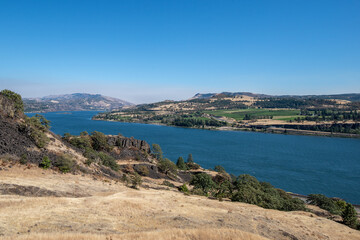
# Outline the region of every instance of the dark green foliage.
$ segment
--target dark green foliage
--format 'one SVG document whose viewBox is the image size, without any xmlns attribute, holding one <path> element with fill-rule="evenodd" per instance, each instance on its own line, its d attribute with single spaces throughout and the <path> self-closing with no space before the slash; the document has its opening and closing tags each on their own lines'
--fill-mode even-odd
<svg viewBox="0 0 360 240">
<path fill-rule="evenodd" d="M 166 158 L 159 161 L 157 166 L 160 171 L 166 174 L 170 173 L 176 175 L 177 173 L 177 166 L 173 162 Z"/>
<path fill-rule="evenodd" d="M 163 159 L 163 153 L 161 148 L 160 145 L 156 144 L 152 144 L 152 147 L 153 153 L 156 159 L 160 160 Z"/>
<path fill-rule="evenodd" d="M 23 113 L 24 109 L 24 105 L 22 100 L 21 95 L 18 94 L 9 90 L 5 89 L 0 92 L 0 94 L 1 94 L 10 100 L 14 103 L 16 113 Z"/>
<path fill-rule="evenodd" d="M 51 162 L 49 158 L 47 157 L 49 156 L 44 156 L 41 163 L 39 165 L 40 168 L 47 169 L 51 167 Z"/>
<path fill-rule="evenodd" d="M 187 170 L 188 168 L 184 161 L 185 160 L 181 157 L 179 157 L 177 161 L 176 166 L 181 170 Z"/>
<path fill-rule="evenodd" d="M 29 117 L 25 117 L 25 122 L 20 128 L 21 131 L 26 131 L 29 133 L 30 137 L 37 147 L 42 148 L 46 146 L 49 141 L 49 138 L 44 134 L 48 131 L 49 125 L 49 121 L 44 118 L 43 116 L 36 114 L 36 115 L 30 118 Z"/>
<path fill-rule="evenodd" d="M 32 118 L 35 118 L 37 121 L 38 122 L 44 127 L 47 129 L 50 129 L 50 122 L 52 121 L 47 120 L 43 115 L 37 114 Z"/>
<path fill-rule="evenodd" d="M 78 148 L 86 150 L 86 149 L 91 148 L 92 148 L 92 144 L 91 139 L 88 135 L 81 135 L 80 137 L 76 137 L 74 136 L 68 139 L 69 143 Z"/>
<path fill-rule="evenodd" d="M 208 126 L 219 127 L 227 125 L 227 123 L 222 121 L 220 121 L 213 119 L 208 119 L 194 118 L 190 118 L 181 116 L 175 119 L 171 122 L 171 125 L 179 126 L 184 127 L 195 127 Z"/>
<path fill-rule="evenodd" d="M 348 226 L 352 228 L 356 229 L 358 225 L 357 213 L 353 205 L 349 203 L 347 203 L 345 208 L 341 215 L 343 219 L 343 223 Z"/>
<path fill-rule="evenodd" d="M 55 162 L 54 161 L 54 166 L 58 168 L 62 173 L 67 173 L 71 171 L 72 171 L 75 166 L 75 163 L 71 157 L 67 155 L 62 155 L 58 157 L 57 158 Z"/>
<path fill-rule="evenodd" d="M 178 188 L 180 192 L 187 193 L 189 192 L 189 190 L 186 184 L 181 185 L 179 188 Z"/>
<path fill-rule="evenodd" d="M 138 189 L 138 186 L 140 186 L 142 182 L 142 179 L 140 175 L 135 172 L 134 174 L 130 176 L 131 188 Z"/>
<path fill-rule="evenodd" d="M 20 164 L 26 164 L 28 162 L 27 155 L 26 154 L 22 154 L 20 160 Z"/>
<path fill-rule="evenodd" d="M 186 164 L 188 169 L 193 170 L 195 170 L 200 169 L 200 165 L 193 162 L 187 162 Z"/>
<path fill-rule="evenodd" d="M 202 192 L 206 194 L 210 191 L 214 189 L 215 189 L 216 185 L 214 181 L 212 180 L 211 176 L 205 173 L 201 173 L 194 175 L 189 184 L 194 186 L 194 189 L 198 189 L 202 190 Z"/>
<path fill-rule="evenodd" d="M 282 210 L 286 211 L 299 210 L 305 210 L 304 203 L 299 199 L 293 198 L 285 192 L 279 189 L 274 188 L 271 184 L 263 182 L 259 182 L 255 177 L 248 175 L 240 175 L 234 183 L 233 193 L 231 197 L 231 201 L 238 201 L 257 205 L 266 208 Z"/>
<path fill-rule="evenodd" d="M 336 201 L 321 194 L 309 194 L 307 202 L 310 204 L 315 205 L 323 209 L 328 211 L 333 214 L 340 215 L 342 210 L 341 206 L 338 206 L 340 205 L 336 203 Z"/>
<path fill-rule="evenodd" d="M 115 171 L 119 170 L 119 166 L 113 157 L 112 157 L 104 152 L 100 152 L 99 151 L 98 156 L 100 159 L 102 165 L 109 167 L 113 170 Z"/>
<path fill-rule="evenodd" d="M 107 139 L 104 133 L 98 132 L 99 131 L 95 131 L 91 133 L 92 146 L 94 150 L 99 151 L 108 151 L 110 148 L 109 144 L 107 143 Z"/>
<path fill-rule="evenodd" d="M 221 173 L 225 173 L 226 172 L 224 168 L 225 167 L 220 166 L 222 165 L 218 165 L 214 167 L 214 170 L 217 172 Z"/>
</svg>

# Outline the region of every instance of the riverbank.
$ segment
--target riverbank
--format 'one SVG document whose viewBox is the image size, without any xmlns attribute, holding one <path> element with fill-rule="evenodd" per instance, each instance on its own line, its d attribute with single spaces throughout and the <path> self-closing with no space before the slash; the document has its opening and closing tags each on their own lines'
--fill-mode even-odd
<svg viewBox="0 0 360 240">
<path fill-rule="evenodd" d="M 195 129 L 213 130 L 224 131 L 249 131 L 267 133 L 281 134 L 290 135 L 297 135 L 316 136 L 329 137 L 352 138 L 360 138 L 360 134 L 341 133 L 337 132 L 332 132 L 316 131 L 296 129 L 282 128 L 278 127 L 274 127 L 270 125 L 265 127 L 261 125 L 251 125 L 248 127 L 240 127 L 226 126 L 216 127 L 210 126 L 194 127 L 190 127 L 171 125 L 166 124 L 159 122 L 152 122 L 130 121 L 118 121 L 110 119 L 93 118 L 93 116 L 92 120 L 99 121 L 119 122 L 134 123 L 154 125 L 175 127 Z"/>
</svg>

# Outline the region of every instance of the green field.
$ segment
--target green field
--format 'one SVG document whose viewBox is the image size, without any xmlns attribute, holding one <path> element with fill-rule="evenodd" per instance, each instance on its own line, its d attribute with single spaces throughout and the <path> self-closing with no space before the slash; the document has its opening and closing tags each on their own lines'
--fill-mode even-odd
<svg viewBox="0 0 360 240">
<path fill-rule="evenodd" d="M 232 118 L 238 121 L 243 120 L 245 116 L 245 115 L 249 115 L 252 117 L 256 118 L 260 118 L 266 116 L 271 116 L 274 118 L 272 119 L 281 120 L 292 120 L 297 118 L 300 117 L 300 110 L 295 109 L 285 110 L 284 109 L 278 110 L 272 109 L 274 110 L 268 109 L 257 109 L 253 108 L 255 109 L 238 109 L 224 110 L 204 111 L 204 113 L 211 114 L 211 115 L 220 117 L 222 116 Z"/>
</svg>

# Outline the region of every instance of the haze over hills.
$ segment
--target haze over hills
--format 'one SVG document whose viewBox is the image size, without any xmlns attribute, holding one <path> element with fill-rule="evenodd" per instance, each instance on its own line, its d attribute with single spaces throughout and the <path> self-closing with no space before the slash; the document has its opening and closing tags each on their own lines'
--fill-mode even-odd
<svg viewBox="0 0 360 240">
<path fill-rule="evenodd" d="M 78 93 L 72 93 L 74 94 L 54 95 L 47 96 L 40 98 L 25 98 L 24 101 L 25 108 L 25 112 L 42 112 L 65 111 L 74 111 L 97 110 L 108 110 L 117 109 L 121 108 L 125 106 L 129 106 L 133 105 L 133 104 L 123 100 L 98 94 Z"/>
</svg>

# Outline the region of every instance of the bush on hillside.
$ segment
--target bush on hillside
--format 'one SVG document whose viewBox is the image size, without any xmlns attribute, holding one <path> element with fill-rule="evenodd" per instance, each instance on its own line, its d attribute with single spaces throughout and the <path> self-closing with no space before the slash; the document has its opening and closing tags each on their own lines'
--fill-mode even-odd
<svg viewBox="0 0 360 240">
<path fill-rule="evenodd" d="M 259 182 L 254 176 L 246 175 L 240 175 L 235 182 L 234 185 L 233 193 L 231 197 L 231 201 L 238 201 L 257 205 L 265 208 L 281 210 L 287 211 L 300 210 L 305 210 L 305 206 L 303 202 L 299 199 L 293 198 L 282 190 L 274 188 L 271 184 L 264 182 Z"/>
<path fill-rule="evenodd" d="M 54 166 L 58 168 L 62 173 L 67 173 L 73 171 L 75 166 L 75 162 L 74 161 L 71 157 L 72 156 L 66 155 L 64 154 L 59 156 L 54 163 Z"/>
<path fill-rule="evenodd" d="M 340 215 L 342 211 L 342 207 L 337 204 L 336 205 L 336 201 L 324 195 L 320 194 L 309 194 L 307 202 L 310 204 L 315 205 L 323 209 L 328 211 L 333 214 Z"/>
<path fill-rule="evenodd" d="M 47 169 L 51 167 L 51 162 L 49 158 L 47 157 L 49 156 L 44 156 L 42 160 L 39 165 L 40 168 Z"/>
<path fill-rule="evenodd" d="M 194 186 L 194 190 L 201 190 L 205 195 L 209 193 L 208 192 L 214 189 L 215 189 L 216 185 L 214 181 L 212 180 L 211 176 L 205 173 L 200 173 L 193 176 L 189 184 Z"/>
</svg>

